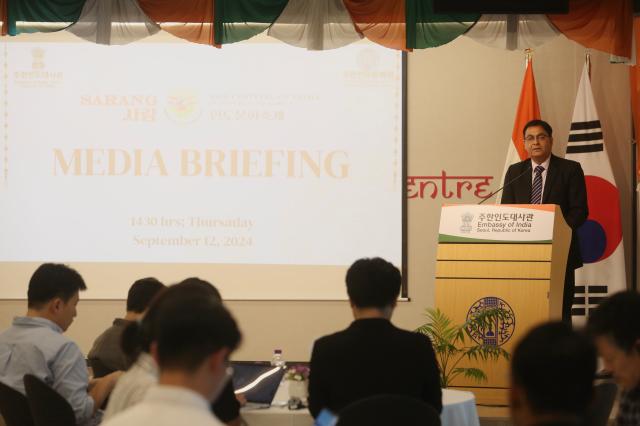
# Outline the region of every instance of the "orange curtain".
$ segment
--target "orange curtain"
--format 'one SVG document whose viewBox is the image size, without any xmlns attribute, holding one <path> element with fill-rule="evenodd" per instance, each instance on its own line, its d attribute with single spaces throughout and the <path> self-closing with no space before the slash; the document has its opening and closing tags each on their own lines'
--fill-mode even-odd
<svg viewBox="0 0 640 426">
<path fill-rule="evenodd" d="M 633 16 L 632 0 L 569 0 L 569 13 L 565 15 L 547 15 L 552 23 L 568 38 L 586 47 L 606 52 L 615 55 L 629 58 L 631 54 L 631 44 Z"/>
<path fill-rule="evenodd" d="M 636 142 L 636 159 L 637 175 L 640 180 L 640 150 L 638 147 L 637 143 L 640 136 L 640 65 L 635 65 L 630 68 L 630 84 L 631 102 L 633 119 L 634 131 Z M 636 62 L 640 61 L 640 17 L 635 17 L 633 21 L 633 27 L 635 39 L 636 57 Z"/>
<path fill-rule="evenodd" d="M 4 36 L 7 35 L 7 21 L 8 17 L 7 12 L 7 4 L 6 0 L 0 0 L 0 36 Z"/>
<path fill-rule="evenodd" d="M 213 6 L 213 0 L 192 0 L 187 2 L 172 0 L 139 0 L 139 4 L 142 9 L 149 18 L 160 25 L 162 29 L 180 38 L 196 43 L 214 45 L 214 40 L 213 19 L 214 15 Z"/>
<path fill-rule="evenodd" d="M 349 12 L 358 31 L 362 33 L 368 39 L 383 46 L 399 50 L 407 50 L 406 45 L 406 37 L 405 0 L 344 0 L 344 4 Z"/>
</svg>

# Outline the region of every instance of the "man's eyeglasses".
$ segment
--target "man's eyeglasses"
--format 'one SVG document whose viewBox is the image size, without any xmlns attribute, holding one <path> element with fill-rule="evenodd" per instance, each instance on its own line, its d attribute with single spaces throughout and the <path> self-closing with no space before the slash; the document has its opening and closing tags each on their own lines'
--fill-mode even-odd
<svg viewBox="0 0 640 426">
<path fill-rule="evenodd" d="M 545 134 L 540 134 L 536 135 L 528 135 L 523 139 L 527 142 L 533 142 L 536 140 L 539 142 L 544 142 L 548 140 L 549 138 L 549 136 Z"/>
</svg>

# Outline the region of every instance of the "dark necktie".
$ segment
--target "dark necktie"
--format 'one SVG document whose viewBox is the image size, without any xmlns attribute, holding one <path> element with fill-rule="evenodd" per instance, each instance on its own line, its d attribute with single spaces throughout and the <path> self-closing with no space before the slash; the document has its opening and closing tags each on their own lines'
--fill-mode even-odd
<svg viewBox="0 0 640 426">
<path fill-rule="evenodd" d="M 530 200 L 531 204 L 541 204 L 542 186 L 542 172 L 546 169 L 539 165 L 534 168 L 535 176 L 533 182 L 532 189 L 531 198 Z"/>
</svg>

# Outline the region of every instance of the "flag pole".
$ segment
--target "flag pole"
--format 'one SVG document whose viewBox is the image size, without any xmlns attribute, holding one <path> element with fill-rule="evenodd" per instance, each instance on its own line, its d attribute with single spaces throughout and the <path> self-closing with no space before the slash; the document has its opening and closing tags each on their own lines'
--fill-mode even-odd
<svg viewBox="0 0 640 426">
<path fill-rule="evenodd" d="M 631 159 L 632 173 L 634 177 L 633 182 L 637 184 L 632 186 L 631 190 L 632 208 L 632 254 L 631 252 L 632 265 L 631 276 L 632 274 L 631 287 L 634 291 L 638 291 L 638 268 L 636 260 L 638 256 L 638 189 L 640 184 L 637 183 L 637 152 L 638 148 L 637 137 L 637 133 L 640 129 L 636 129 L 634 125 L 634 121 L 632 116 L 632 130 L 631 149 L 633 154 Z"/>
</svg>

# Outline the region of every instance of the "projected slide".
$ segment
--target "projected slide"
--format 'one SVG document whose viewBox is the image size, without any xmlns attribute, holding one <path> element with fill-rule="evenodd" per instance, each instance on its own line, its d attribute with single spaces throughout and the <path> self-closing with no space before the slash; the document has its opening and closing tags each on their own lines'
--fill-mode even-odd
<svg viewBox="0 0 640 426">
<path fill-rule="evenodd" d="M 68 263 L 82 271 L 83 264 L 130 271 L 118 282 L 88 284 L 91 297 L 118 297 L 129 287 L 137 264 L 179 265 L 188 276 L 190 264 L 213 268 L 211 279 L 233 298 L 344 298 L 342 274 L 347 266 L 361 256 L 382 256 L 400 266 L 402 251 L 402 82 L 400 53 L 364 42 L 330 52 L 308 52 L 278 43 L 241 43 L 220 49 L 177 42 L 136 43 L 122 47 L 73 42 L 32 43 L 26 40 L 2 43 L 3 88 L 1 137 L 3 170 L 0 179 L 0 264 L 51 261 Z M 327 275 L 333 282 L 338 275 L 341 282 L 317 283 L 297 294 L 295 289 L 305 287 L 306 273 L 327 269 L 340 272 Z M 264 283 L 261 268 L 275 274 L 276 283 Z M 216 268 L 226 268 L 223 282 L 217 282 Z"/>
</svg>

